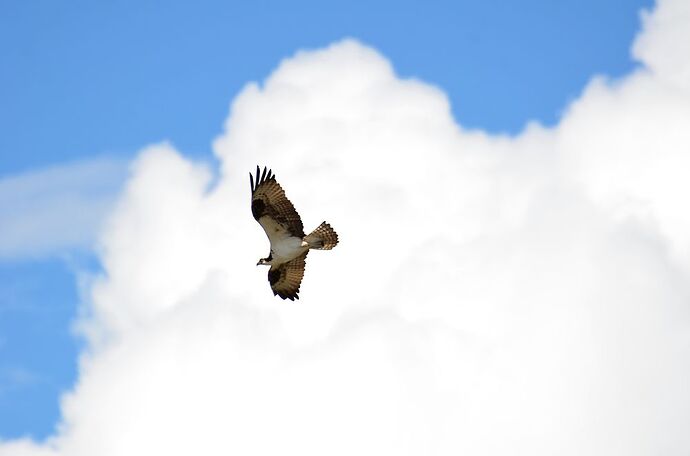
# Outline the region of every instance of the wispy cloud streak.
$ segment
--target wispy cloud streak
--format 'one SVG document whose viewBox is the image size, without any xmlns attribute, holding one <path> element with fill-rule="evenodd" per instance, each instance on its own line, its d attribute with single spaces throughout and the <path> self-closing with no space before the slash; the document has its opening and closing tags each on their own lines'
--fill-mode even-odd
<svg viewBox="0 0 690 456">
<path fill-rule="evenodd" d="M 43 257 L 58 254 L 70 249 L 84 249 L 92 247 L 103 219 L 112 206 L 127 176 L 127 165 L 126 161 L 107 158 L 99 158 L 57 166 L 13 176 L 6 176 L 0 179 L 0 260 Z"/>
</svg>

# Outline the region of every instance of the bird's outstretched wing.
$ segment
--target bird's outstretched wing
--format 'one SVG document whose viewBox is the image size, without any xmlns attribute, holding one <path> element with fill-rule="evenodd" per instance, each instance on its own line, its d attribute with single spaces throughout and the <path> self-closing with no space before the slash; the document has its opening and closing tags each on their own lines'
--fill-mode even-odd
<svg viewBox="0 0 690 456">
<path fill-rule="evenodd" d="M 250 182 L 252 193 L 252 200 L 251 207 L 254 218 L 260 223 L 271 242 L 293 236 L 300 238 L 304 237 L 303 224 L 299 215 L 281 187 L 277 182 L 271 170 L 264 167 L 263 173 L 257 165 L 256 181 L 250 172 Z"/>
<path fill-rule="evenodd" d="M 283 299 L 288 299 L 292 300 L 299 299 L 298 294 L 301 282 L 303 278 L 306 263 L 305 261 L 308 251 L 300 256 L 290 261 L 277 266 L 272 266 L 268 273 L 268 279 L 274 294 L 279 296 Z"/>
</svg>

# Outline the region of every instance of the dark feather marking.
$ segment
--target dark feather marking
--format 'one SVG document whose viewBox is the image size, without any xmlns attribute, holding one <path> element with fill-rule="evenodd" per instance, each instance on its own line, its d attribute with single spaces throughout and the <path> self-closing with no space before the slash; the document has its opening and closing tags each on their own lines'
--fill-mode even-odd
<svg viewBox="0 0 690 456">
<path fill-rule="evenodd" d="M 281 274 L 280 270 L 271 268 L 268 273 L 268 279 L 270 284 L 272 285 L 276 283 L 280 278 Z M 274 295 L 276 294 L 274 291 Z"/>
<path fill-rule="evenodd" d="M 254 218 L 258 221 L 261 216 L 264 215 L 265 211 L 265 203 L 260 199 L 256 199 L 252 201 L 251 207 L 252 213 Z"/>
</svg>

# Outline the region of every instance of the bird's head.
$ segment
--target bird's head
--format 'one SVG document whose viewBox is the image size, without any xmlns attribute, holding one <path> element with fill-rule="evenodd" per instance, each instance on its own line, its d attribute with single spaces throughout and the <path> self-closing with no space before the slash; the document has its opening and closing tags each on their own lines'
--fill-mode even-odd
<svg viewBox="0 0 690 456">
<path fill-rule="evenodd" d="M 270 257 L 268 258 L 262 258 L 258 261 L 257 266 L 260 265 L 270 265 Z"/>
</svg>

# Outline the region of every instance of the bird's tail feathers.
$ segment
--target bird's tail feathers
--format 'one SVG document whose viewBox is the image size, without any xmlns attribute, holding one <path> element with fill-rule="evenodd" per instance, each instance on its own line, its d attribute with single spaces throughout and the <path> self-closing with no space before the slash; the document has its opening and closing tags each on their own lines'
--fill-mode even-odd
<svg viewBox="0 0 690 456">
<path fill-rule="evenodd" d="M 334 229 L 327 223 L 325 222 L 318 226 L 315 230 L 305 237 L 304 239 L 309 245 L 309 249 L 330 250 L 338 244 L 338 236 Z"/>
</svg>

